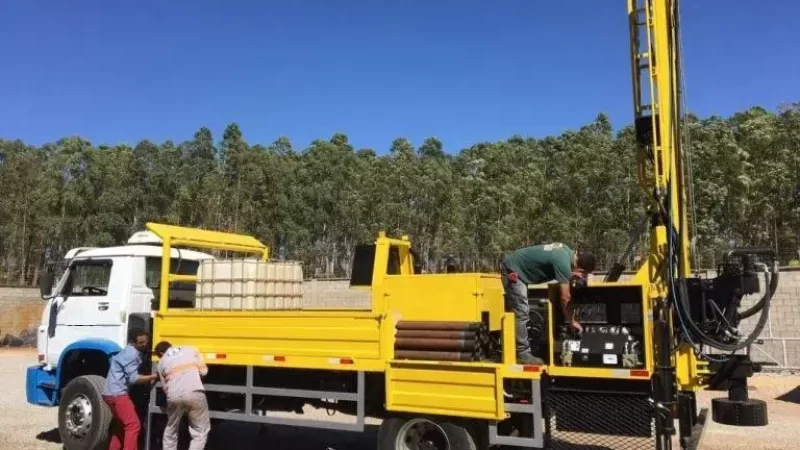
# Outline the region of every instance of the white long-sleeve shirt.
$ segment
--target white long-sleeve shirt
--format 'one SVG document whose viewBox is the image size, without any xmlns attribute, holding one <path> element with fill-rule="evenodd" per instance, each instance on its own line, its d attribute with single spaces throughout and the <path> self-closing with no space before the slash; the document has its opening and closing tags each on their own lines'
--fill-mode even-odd
<svg viewBox="0 0 800 450">
<path fill-rule="evenodd" d="M 188 346 L 184 347 L 173 347 L 169 348 L 159 360 L 156 373 L 158 374 L 164 389 L 168 401 L 176 400 L 192 392 L 205 391 L 200 377 L 207 374 L 208 370 L 199 352 L 196 348 Z"/>
</svg>

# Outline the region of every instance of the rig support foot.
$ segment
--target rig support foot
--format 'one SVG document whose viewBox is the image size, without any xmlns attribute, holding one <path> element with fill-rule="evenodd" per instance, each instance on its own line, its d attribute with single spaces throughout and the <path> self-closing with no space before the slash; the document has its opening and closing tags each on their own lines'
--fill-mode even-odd
<svg viewBox="0 0 800 450">
<path fill-rule="evenodd" d="M 729 398 L 718 398 L 712 400 L 712 421 L 719 423 L 734 426 L 766 426 L 768 422 L 768 414 L 766 401 L 749 398 L 747 379 L 752 376 L 754 372 L 760 371 L 760 366 L 752 362 L 747 355 L 736 355 L 724 362 L 712 379 L 709 386 L 712 390 L 723 388 L 723 383 L 727 388 Z"/>
</svg>

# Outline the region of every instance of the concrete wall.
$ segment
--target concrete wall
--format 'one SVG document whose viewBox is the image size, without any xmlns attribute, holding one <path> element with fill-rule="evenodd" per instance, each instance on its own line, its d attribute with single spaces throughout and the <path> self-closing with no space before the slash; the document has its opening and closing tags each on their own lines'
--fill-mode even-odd
<svg viewBox="0 0 800 450">
<path fill-rule="evenodd" d="M 18 336 L 22 331 L 37 327 L 41 321 L 41 316 L 46 303 L 39 295 L 39 290 L 34 288 L 0 287 L 0 339 L 7 334 Z"/>
<path fill-rule="evenodd" d="M 345 279 L 335 279 L 331 280 L 304 280 L 303 287 L 303 292 L 302 309 L 335 309 L 366 310 L 371 309 L 371 293 L 366 290 L 362 290 L 350 289 L 349 280 Z"/>
<path fill-rule="evenodd" d="M 772 362 L 788 368 L 800 368 L 800 270 L 794 268 L 788 269 L 783 269 L 779 277 L 778 289 L 771 301 L 769 320 L 759 338 L 765 343 L 753 347 L 751 354 L 754 360 Z M 758 315 L 745 321 L 741 327 L 743 332 L 750 332 L 758 321 Z M 760 296 L 750 296 L 749 301 L 744 305 L 751 306 L 762 297 Z"/>
</svg>

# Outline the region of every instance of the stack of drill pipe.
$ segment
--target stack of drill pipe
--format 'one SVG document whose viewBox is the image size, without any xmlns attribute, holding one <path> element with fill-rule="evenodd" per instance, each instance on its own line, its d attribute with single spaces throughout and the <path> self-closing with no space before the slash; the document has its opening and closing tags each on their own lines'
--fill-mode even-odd
<svg viewBox="0 0 800 450">
<path fill-rule="evenodd" d="M 481 323 L 461 322 L 402 322 L 397 323 L 395 341 L 395 359 L 405 359 L 446 361 L 477 361 L 483 358 L 486 338 Z"/>
</svg>

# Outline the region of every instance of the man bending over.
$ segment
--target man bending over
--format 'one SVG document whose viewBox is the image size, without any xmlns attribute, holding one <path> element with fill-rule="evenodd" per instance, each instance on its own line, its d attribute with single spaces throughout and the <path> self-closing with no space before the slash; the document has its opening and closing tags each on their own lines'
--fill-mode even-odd
<svg viewBox="0 0 800 450">
<path fill-rule="evenodd" d="M 530 318 L 527 285 L 544 283 L 555 279 L 560 285 L 560 299 L 565 321 L 578 333 L 583 329 L 574 316 L 570 293 L 570 281 L 575 280 L 585 280 L 594 269 L 596 264 L 594 255 L 588 252 L 575 252 L 566 245 L 558 243 L 531 246 L 520 249 L 508 255 L 501 264 L 502 281 L 506 303 L 506 309 L 514 312 L 516 321 L 515 326 L 517 361 L 521 364 L 543 364 L 543 360 L 532 355 L 528 337 L 527 326 Z"/>
<path fill-rule="evenodd" d="M 168 418 L 163 437 L 163 450 L 177 450 L 179 425 L 184 414 L 188 415 L 191 440 L 189 450 L 204 450 L 210 429 L 210 421 L 209 410 L 201 377 L 206 375 L 208 370 L 198 350 L 192 347 L 175 347 L 165 340 L 156 345 L 154 352 L 159 358 L 156 372 L 161 380 L 167 399 L 167 412 Z"/>
</svg>

